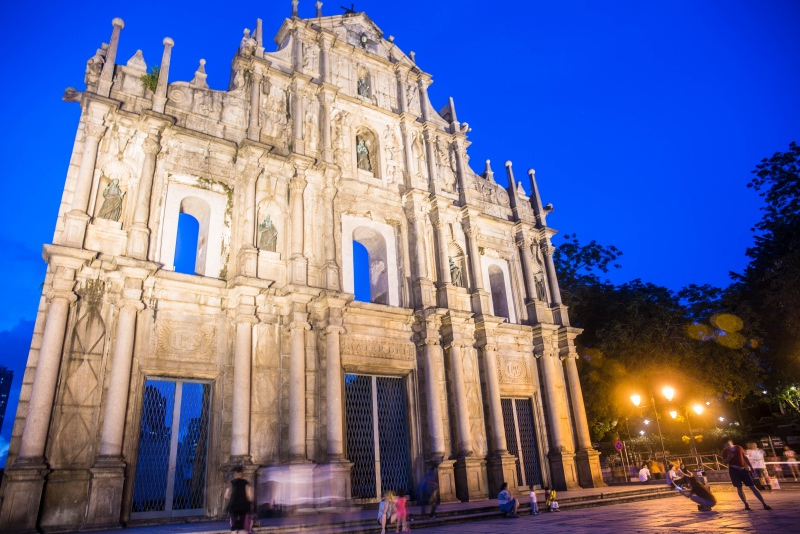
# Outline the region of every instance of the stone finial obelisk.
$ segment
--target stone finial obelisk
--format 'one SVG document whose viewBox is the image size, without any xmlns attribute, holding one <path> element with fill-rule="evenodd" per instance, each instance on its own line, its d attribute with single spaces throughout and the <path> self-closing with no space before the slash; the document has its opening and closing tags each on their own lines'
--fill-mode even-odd
<svg viewBox="0 0 800 534">
<path fill-rule="evenodd" d="M 107 97 L 109 96 L 112 83 L 115 65 L 115 59 L 118 47 L 119 37 L 121 29 L 124 28 L 124 21 L 120 18 L 113 18 L 112 23 L 113 29 L 109 45 L 106 54 L 98 86 L 97 94 Z"/>
<path fill-rule="evenodd" d="M 535 169 L 529 169 L 528 172 L 531 184 L 531 195 L 530 200 L 534 214 L 541 228 L 546 226 L 546 213 L 543 207 L 535 176 Z"/>
<path fill-rule="evenodd" d="M 165 37 L 163 41 L 164 49 L 162 57 L 156 91 L 153 97 L 153 111 L 160 113 L 164 113 L 167 96 L 167 88 L 171 54 L 171 50 L 174 45 L 174 41 L 170 37 Z"/>
<path fill-rule="evenodd" d="M 513 163 L 509 160 L 505 162 L 506 172 L 507 170 L 508 184 L 507 189 L 509 197 L 510 206 L 512 209 L 516 207 L 516 183 L 513 172 L 512 164 Z"/>
<path fill-rule="evenodd" d="M 494 179 L 494 174 L 490 164 L 490 160 L 488 158 L 486 161 L 486 165 L 485 170 L 483 174 L 483 177 L 488 180 L 492 183 L 496 183 Z"/>
<path fill-rule="evenodd" d="M 451 113 L 451 121 L 452 133 L 456 133 L 460 131 L 460 124 L 457 119 L 456 110 L 453 97 L 449 97 L 449 105 Z"/>
<path fill-rule="evenodd" d="M 315 5 L 316 5 L 316 17 L 320 19 L 323 15 L 322 14 L 322 10 L 323 2 L 318 0 Z"/>
<path fill-rule="evenodd" d="M 292 13 L 291 17 L 294 18 L 298 18 L 298 8 L 299 0 L 292 0 Z"/>
</svg>

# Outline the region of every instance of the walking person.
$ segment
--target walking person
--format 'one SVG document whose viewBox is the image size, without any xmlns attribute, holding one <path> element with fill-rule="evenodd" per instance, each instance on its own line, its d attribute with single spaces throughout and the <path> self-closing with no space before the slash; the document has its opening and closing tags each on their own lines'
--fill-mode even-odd
<svg viewBox="0 0 800 534">
<path fill-rule="evenodd" d="M 538 503 L 534 485 L 532 483 L 529 487 L 529 497 L 531 509 L 531 515 L 539 515 Z"/>
<path fill-rule="evenodd" d="M 233 477 L 229 485 L 226 489 L 224 497 L 227 502 L 227 510 L 230 516 L 231 532 L 243 532 L 249 534 L 251 529 L 249 512 L 250 514 L 252 499 L 252 490 L 248 481 L 243 478 L 243 468 L 240 465 L 233 470 Z"/>
<path fill-rule="evenodd" d="M 727 446 L 723 450 L 721 455 L 724 463 L 728 464 L 731 481 L 733 485 L 737 490 L 739 496 L 745 506 L 745 510 L 751 510 L 748 504 L 744 493 L 742 487 L 744 485 L 748 486 L 755 496 L 762 504 L 765 510 L 771 510 L 771 507 L 766 504 L 761 493 L 755 486 L 751 475 L 752 467 L 750 461 L 744 453 L 744 449 L 740 446 L 735 444 L 731 438 L 726 439 Z"/>
<path fill-rule="evenodd" d="M 519 518 L 517 511 L 519 504 L 517 499 L 512 497 L 507 489 L 508 483 L 504 482 L 501 486 L 501 490 L 498 495 L 498 503 L 500 511 L 504 513 L 505 517 Z"/>
<path fill-rule="evenodd" d="M 800 476 L 800 470 L 798 467 L 798 462 L 795 451 L 793 451 L 791 447 L 785 445 L 783 455 L 786 461 L 795 482 Z"/>
<path fill-rule="evenodd" d="M 418 493 L 420 497 L 419 503 L 421 507 L 421 519 L 425 517 L 427 504 L 431 506 L 429 518 L 433 520 L 436 516 L 436 510 L 439 499 L 439 487 L 435 471 L 431 468 L 425 475 L 421 481 Z"/>
</svg>

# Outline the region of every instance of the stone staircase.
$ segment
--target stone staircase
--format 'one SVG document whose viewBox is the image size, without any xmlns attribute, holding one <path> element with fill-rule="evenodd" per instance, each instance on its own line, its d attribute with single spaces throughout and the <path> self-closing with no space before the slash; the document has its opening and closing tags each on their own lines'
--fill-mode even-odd
<svg viewBox="0 0 800 534">
<path fill-rule="evenodd" d="M 332 516 L 327 514 L 312 515 L 306 516 L 306 521 L 294 521 L 290 524 L 256 526 L 253 531 L 262 534 L 301 532 L 311 532 L 331 534 L 365 534 L 380 533 L 380 528 L 376 520 L 376 510 L 370 509 Z M 607 492 L 600 492 L 570 496 L 563 494 L 558 500 L 561 510 L 566 511 L 573 509 L 586 508 L 677 496 L 676 492 L 663 485 L 621 490 L 616 488 Z M 438 507 L 436 519 L 419 519 L 419 506 L 410 507 L 411 516 L 414 520 L 410 525 L 412 530 L 443 525 L 499 518 L 504 516 L 498 509 L 495 499 L 470 503 L 446 504 Z M 520 515 L 530 514 L 530 506 L 526 497 L 521 500 L 519 511 Z M 540 502 L 540 509 L 544 508 L 543 502 Z"/>
</svg>

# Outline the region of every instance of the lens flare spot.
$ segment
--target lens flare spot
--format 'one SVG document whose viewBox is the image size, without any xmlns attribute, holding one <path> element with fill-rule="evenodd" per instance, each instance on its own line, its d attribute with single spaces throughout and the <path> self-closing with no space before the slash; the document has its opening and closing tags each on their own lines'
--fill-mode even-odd
<svg viewBox="0 0 800 534">
<path fill-rule="evenodd" d="M 721 335 L 717 335 L 716 342 L 725 347 L 733 349 L 738 349 L 743 347 L 746 343 L 746 339 L 740 333 L 736 332 L 728 332 Z"/>
<path fill-rule="evenodd" d="M 714 314 L 710 319 L 713 326 L 728 333 L 740 331 L 743 327 L 743 321 L 738 317 L 732 314 L 726 313 Z"/>
<path fill-rule="evenodd" d="M 692 323 L 685 327 L 686 332 L 689 337 L 696 340 L 706 340 L 712 337 L 713 332 L 711 328 L 707 325 L 700 323 Z"/>
</svg>

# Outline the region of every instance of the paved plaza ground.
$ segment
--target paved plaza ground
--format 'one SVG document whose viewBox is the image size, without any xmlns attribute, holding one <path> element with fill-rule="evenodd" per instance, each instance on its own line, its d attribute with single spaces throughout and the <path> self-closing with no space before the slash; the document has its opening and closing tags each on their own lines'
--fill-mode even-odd
<svg viewBox="0 0 800 534">
<path fill-rule="evenodd" d="M 529 534 L 534 532 L 551 533 L 579 533 L 583 532 L 616 534 L 685 532 L 700 533 L 759 532 L 781 534 L 800 532 L 800 491 L 777 491 L 764 497 L 773 508 L 772 512 L 764 510 L 752 494 L 747 495 L 752 511 L 744 511 L 736 492 L 730 491 L 714 491 L 719 503 L 712 512 L 699 513 L 693 502 L 681 497 L 671 498 L 565 511 L 557 513 L 543 513 L 538 516 L 525 515 L 518 519 L 498 519 L 449 525 L 421 530 L 426 533 L 490 534 Z"/>
</svg>

